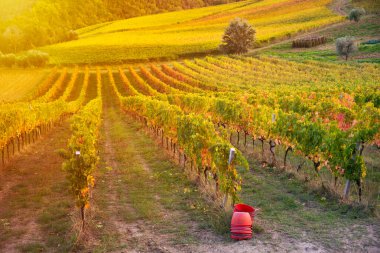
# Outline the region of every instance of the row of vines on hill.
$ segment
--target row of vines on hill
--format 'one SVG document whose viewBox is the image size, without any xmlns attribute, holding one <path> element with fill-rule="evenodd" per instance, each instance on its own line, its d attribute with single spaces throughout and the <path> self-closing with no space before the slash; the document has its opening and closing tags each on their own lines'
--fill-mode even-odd
<svg viewBox="0 0 380 253">
<path fill-rule="evenodd" d="M 97 165 L 98 159 L 97 143 L 101 119 L 102 105 L 101 88 L 102 90 L 100 68 L 97 69 L 97 97 L 86 103 L 88 96 L 88 88 L 90 84 L 90 71 L 88 67 L 85 68 L 82 87 L 76 100 L 70 101 L 69 98 L 76 88 L 79 72 L 79 68 L 75 67 L 70 75 L 66 68 L 59 72 L 55 68 L 40 85 L 35 93 L 29 102 L 21 102 L 5 104 L 0 104 L 0 149 L 2 152 L 3 165 L 5 158 L 4 152 L 6 149 L 9 157 L 9 147 L 11 144 L 14 152 L 16 142 L 20 151 L 20 145 L 23 146 L 35 140 L 41 133 L 51 129 L 54 124 L 62 121 L 69 116 L 74 115 L 71 119 L 71 127 L 72 135 L 68 142 L 67 150 L 60 152 L 65 159 L 63 168 L 67 173 L 67 178 L 70 184 L 70 188 L 76 198 L 76 204 L 80 208 L 83 224 L 85 224 L 85 208 L 89 206 L 90 202 L 90 194 L 91 188 L 94 184 L 94 178 L 93 173 Z"/>
<path fill-rule="evenodd" d="M 102 95 L 101 91 L 102 87 L 100 69 L 97 69 L 97 97 L 86 104 L 71 120 L 71 127 L 72 135 L 68 142 L 67 149 L 62 154 L 66 161 L 63 164 L 63 168 L 67 173 L 67 178 L 70 184 L 70 188 L 76 199 L 76 205 L 81 209 L 82 229 L 85 227 L 85 209 L 90 206 L 90 202 L 91 190 L 95 183 L 94 172 L 99 161 L 98 150 L 99 129 L 101 124 L 102 104 Z"/>
<path fill-rule="evenodd" d="M 210 174 L 215 183 L 215 187 L 217 196 L 221 192 L 225 197 L 224 203 L 225 205 L 229 196 L 234 204 L 238 199 L 238 192 L 241 186 L 241 179 L 236 169 L 236 165 L 242 166 L 248 169 L 248 164 L 241 152 L 237 150 L 233 160 L 229 163 L 231 144 L 220 137 L 211 122 L 200 115 L 184 113 L 180 108 L 161 99 L 157 99 L 140 94 L 133 96 L 123 97 L 118 89 L 113 76 L 112 70 L 108 68 L 108 75 L 112 88 L 119 100 L 121 108 L 126 112 L 133 115 L 152 128 L 161 135 L 161 141 L 163 145 L 166 139 L 167 146 L 169 141 L 175 150 L 178 144 L 178 150 L 184 154 L 184 160 L 190 162 L 192 167 L 196 168 L 196 172 L 199 178 L 203 175 L 206 183 Z M 124 72 L 120 72 L 123 77 Z M 149 74 L 145 76 L 149 79 Z"/>
<path fill-rule="evenodd" d="M 61 72 L 60 76 L 56 81 L 53 77 L 56 73 L 55 69 L 42 84 L 37 92 L 38 97 L 28 102 L 21 102 L 0 104 L 0 148 L 2 155 L 2 163 L 5 164 L 5 149 L 8 155 L 9 160 L 10 146 L 12 146 L 12 153 L 14 155 L 16 143 L 18 151 L 25 145 L 33 141 L 44 132 L 51 128 L 56 122 L 60 122 L 65 117 L 78 111 L 84 102 L 86 92 L 88 84 L 89 69 L 85 69 L 85 80 L 79 97 L 74 101 L 70 102 L 66 101 L 68 96 L 72 91 L 78 74 L 78 69 L 75 69 L 67 87 L 64 80 L 67 75 L 66 69 Z M 59 97 L 58 89 L 63 90 L 63 95 Z"/>
<path fill-rule="evenodd" d="M 177 106 L 188 115 L 194 113 L 203 115 L 203 119 L 209 119 L 216 124 L 238 132 L 238 138 L 242 132 L 245 138 L 250 135 L 253 140 L 268 141 L 273 162 L 276 158 L 274 152 L 276 145 L 284 145 L 286 150 L 284 161 L 285 166 L 288 153 L 293 151 L 304 156 L 313 162 L 315 171 L 318 175 L 320 169 L 324 167 L 331 171 L 335 179 L 342 177 L 347 179 L 345 195 L 347 197 L 351 180 L 358 184 L 361 199 L 362 181 L 366 174 L 366 168 L 362 154 L 365 145 L 379 144 L 380 134 L 380 93 L 377 84 L 380 79 L 377 66 L 365 65 L 357 67 L 342 65 L 325 66 L 316 62 L 296 63 L 270 58 L 216 57 L 208 57 L 203 59 L 173 63 L 172 67 L 165 64 L 160 67 L 151 65 L 151 74 L 141 66 L 140 70 L 141 76 L 132 68 L 134 78 L 148 83 L 157 92 L 162 94 L 155 98 Z M 185 85 L 180 87 L 181 92 L 171 92 L 160 90 L 151 80 L 159 80 L 163 83 L 178 88 L 180 83 Z M 189 94 L 185 87 L 191 86 L 204 90 L 202 94 Z M 348 79 L 345 74 L 348 71 L 353 74 Z M 365 70 L 369 75 L 365 77 L 360 73 Z M 212 91 L 216 83 L 219 91 Z M 326 71 L 326 75 L 319 74 Z"/>
<path fill-rule="evenodd" d="M 161 134 L 162 141 L 174 143 L 190 163 L 195 165 L 198 175 L 211 176 L 216 182 L 216 188 L 236 201 L 241 181 L 236 169 L 237 164 L 247 167 L 247 163 L 239 150 L 233 163 L 228 164 L 232 132 L 237 132 L 238 144 L 243 133 L 245 146 L 249 135 L 254 145 L 256 140 L 270 145 L 271 163 L 276 164 L 275 148 L 279 145 L 284 146 L 285 152 L 283 163 L 286 168 L 287 156 L 292 151 L 309 159 L 314 165 L 317 176 L 321 168 L 327 168 L 335 178 L 347 178 L 346 196 L 352 181 L 359 185 L 359 198 L 361 197 L 362 181 L 367 174 L 362 152 L 366 145 L 380 144 L 380 93 L 377 85 L 380 80 L 378 67 L 366 64 L 357 66 L 330 64 L 323 65 L 316 62 L 297 63 L 266 57 L 259 58 L 241 57 L 207 57 L 205 58 L 168 64 L 143 66 L 136 68 L 128 67 L 126 72 L 121 66 L 117 71 L 120 82 L 116 85 L 113 70 L 107 67 L 109 81 L 122 109 L 140 119 Z M 101 90 L 100 69 L 97 70 L 98 97 L 80 110 L 86 99 L 86 93 L 89 80 L 89 68 L 85 69 L 83 86 L 79 97 L 74 101 L 67 101 L 73 91 L 80 71 L 76 67 L 70 72 L 67 68 L 60 70 L 54 69 L 37 90 L 30 101 L 0 105 L 0 151 L 9 150 L 9 145 L 16 140 L 21 144 L 26 133 L 33 133 L 45 125 L 50 125 L 67 115 L 79 112 L 72 124 L 73 136 L 68 145 L 67 162 L 65 166 L 72 176 L 72 186 L 82 210 L 88 205 L 88 194 L 93 179 L 92 174 L 97 162 L 96 146 L 101 110 Z M 74 151 L 79 151 L 83 155 L 79 160 Z M 118 91 L 118 85 L 123 87 L 123 92 Z M 344 74 L 350 71 L 350 79 Z M 369 73 L 364 77 L 362 71 Z"/>
<path fill-rule="evenodd" d="M 102 109 L 101 80 L 100 68 L 97 69 L 97 97 L 85 104 L 88 98 L 89 87 L 90 83 L 90 71 L 88 67 L 85 67 L 83 81 L 79 94 L 75 100 L 69 100 L 72 94 L 77 88 L 76 86 L 79 73 L 79 68 L 75 67 L 70 75 L 67 67 L 58 73 L 58 69 L 53 69 L 47 77 L 30 97 L 28 102 L 6 103 L 0 105 L 0 148 L 2 155 L 2 163 L 5 164 L 5 158 L 4 151 L 7 150 L 9 160 L 10 144 L 15 153 L 15 142 L 17 143 L 19 152 L 21 147 L 33 141 L 42 133 L 52 128 L 55 123 L 62 121 L 70 116 L 74 115 L 71 119 L 71 127 L 72 135 L 68 142 L 67 150 L 61 150 L 60 154 L 66 159 L 63 164 L 63 168 L 67 173 L 67 178 L 69 182 L 70 188 L 76 199 L 76 205 L 80 208 L 83 224 L 83 228 L 85 223 L 85 209 L 90 205 L 90 193 L 95 180 L 93 174 L 99 160 L 97 148 Z"/>
</svg>

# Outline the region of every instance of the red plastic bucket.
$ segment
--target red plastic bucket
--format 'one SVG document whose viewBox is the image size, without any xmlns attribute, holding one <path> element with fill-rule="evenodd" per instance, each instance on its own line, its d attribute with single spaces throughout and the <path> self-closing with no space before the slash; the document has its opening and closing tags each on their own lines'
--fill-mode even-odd
<svg viewBox="0 0 380 253">
<path fill-rule="evenodd" d="M 252 226 L 252 220 L 250 214 L 247 212 L 234 212 L 231 221 L 231 227 L 240 226 L 246 226 L 248 227 Z"/>
<path fill-rule="evenodd" d="M 245 212 L 249 213 L 250 217 L 251 215 L 252 223 L 253 223 L 255 212 L 255 208 L 251 206 L 244 204 L 236 204 L 234 207 L 233 213 L 234 212 Z"/>
<path fill-rule="evenodd" d="M 233 239 L 238 240 L 242 240 L 251 239 L 252 237 L 252 226 L 254 218 L 255 210 L 253 207 L 245 204 L 236 204 L 234 207 L 233 213 L 231 221 L 230 233 L 231 233 L 230 237 Z"/>
</svg>

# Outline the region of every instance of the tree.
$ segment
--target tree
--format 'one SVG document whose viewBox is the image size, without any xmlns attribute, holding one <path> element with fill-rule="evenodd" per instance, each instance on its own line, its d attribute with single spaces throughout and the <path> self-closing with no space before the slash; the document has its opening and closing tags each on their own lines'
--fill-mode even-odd
<svg viewBox="0 0 380 253">
<path fill-rule="evenodd" d="M 2 54 L 1 52 L 0 57 L 0 66 L 11 67 L 15 65 L 16 61 L 16 56 L 13 54 Z"/>
<path fill-rule="evenodd" d="M 345 56 L 346 62 L 348 59 L 349 55 L 356 51 L 357 49 L 354 38 L 353 37 L 345 36 L 347 37 L 342 37 L 337 39 L 336 42 L 336 50 L 339 56 Z"/>
<path fill-rule="evenodd" d="M 248 49 L 252 48 L 255 39 L 255 35 L 256 31 L 253 28 L 248 22 L 248 21 L 240 18 L 236 18 L 231 21 L 229 25 L 226 29 L 222 39 L 223 41 L 220 46 L 221 50 L 227 53 L 244 53 L 248 52 Z"/>
<path fill-rule="evenodd" d="M 355 22 L 359 22 L 361 18 L 362 15 L 365 15 L 366 12 L 365 11 L 363 8 L 356 8 L 352 9 L 349 13 L 348 17 L 350 21 L 354 20 Z"/>
<path fill-rule="evenodd" d="M 23 33 L 21 29 L 17 26 L 10 26 L 6 28 L 3 34 L 3 38 L 7 41 L 12 48 L 14 53 L 15 52 L 16 53 L 19 48 L 22 44 L 23 37 Z"/>
<path fill-rule="evenodd" d="M 26 54 L 26 60 L 27 60 L 29 65 L 37 67 L 44 67 L 47 63 L 49 60 L 49 55 L 46 53 L 41 51 L 35 50 L 29 50 Z"/>
</svg>

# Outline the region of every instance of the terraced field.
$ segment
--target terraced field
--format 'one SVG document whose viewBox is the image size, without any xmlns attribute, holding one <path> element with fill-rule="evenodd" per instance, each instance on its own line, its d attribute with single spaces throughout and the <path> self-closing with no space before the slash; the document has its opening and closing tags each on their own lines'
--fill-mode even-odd
<svg viewBox="0 0 380 253">
<path fill-rule="evenodd" d="M 239 17 L 247 19 L 256 29 L 258 42 L 263 43 L 327 25 L 344 20 L 343 17 L 329 9 L 330 0 L 316 1 L 304 0 L 300 1 L 290 0 L 274 0 L 256 1 L 251 0 L 230 4 L 183 11 L 166 13 L 99 24 L 78 30 L 79 40 L 67 42 L 41 48 L 41 50 L 48 52 L 51 56 L 51 64 L 101 63 L 113 63 L 141 61 L 152 59 L 174 59 L 179 57 L 216 52 L 225 28 L 232 19 Z"/>
</svg>

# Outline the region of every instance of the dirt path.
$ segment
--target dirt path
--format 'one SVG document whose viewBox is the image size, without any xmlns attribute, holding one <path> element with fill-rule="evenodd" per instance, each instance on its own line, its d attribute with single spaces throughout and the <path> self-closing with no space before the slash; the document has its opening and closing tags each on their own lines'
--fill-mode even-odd
<svg viewBox="0 0 380 253">
<path fill-rule="evenodd" d="M 70 133 L 67 121 L 60 126 L 56 127 L 35 143 L 29 146 L 19 154 L 12 159 L 11 163 L 1 170 L 0 185 L 0 252 L 41 251 L 67 251 L 70 246 L 71 240 L 67 239 L 67 233 L 71 228 L 71 220 L 69 215 L 72 210 L 72 205 L 73 201 L 68 193 L 66 184 L 64 174 L 61 170 L 62 160 L 56 152 L 57 149 L 64 148 L 69 137 Z"/>
<path fill-rule="evenodd" d="M 345 16 L 347 15 L 346 9 L 349 3 L 349 1 L 347 0 L 334 0 L 331 7 L 334 11 L 340 15 Z"/>
<path fill-rule="evenodd" d="M 289 39 L 285 39 L 271 44 L 267 46 L 262 47 L 249 50 L 248 55 L 256 54 L 256 53 L 284 44 L 291 42 L 294 40 L 312 36 L 318 34 L 327 30 L 342 27 L 346 25 L 351 21 L 343 21 L 341 22 L 325 26 L 314 30 L 297 35 Z M 346 16 L 347 14 L 345 10 L 345 8 L 348 4 L 348 0 L 336 0 L 331 4 L 330 8 L 337 13 L 342 16 Z"/>
<path fill-rule="evenodd" d="M 153 183 L 151 170 L 144 159 L 136 152 L 133 146 L 133 141 L 123 141 L 115 142 L 115 137 L 114 128 L 120 127 L 123 124 L 120 113 L 115 112 L 115 108 L 110 108 L 106 107 L 104 111 L 104 141 L 103 139 L 104 164 L 108 171 L 101 177 L 103 181 L 108 186 L 104 196 L 108 199 L 107 207 L 109 220 L 106 222 L 117 232 L 119 245 L 112 251 L 118 252 L 120 247 L 124 245 L 129 248 L 129 252 L 177 252 L 178 249 L 171 248 L 165 238 L 155 234 L 150 218 L 153 220 L 164 215 L 161 206 L 155 202 L 151 194 L 145 196 L 150 203 L 141 203 L 145 205 L 151 206 L 152 210 L 145 214 L 139 215 L 138 205 L 131 203 L 131 199 L 125 199 L 125 201 L 121 201 L 123 195 L 130 195 L 129 191 L 148 191 L 148 185 Z M 132 186 L 123 183 L 123 181 L 129 181 L 125 177 L 131 172 L 130 176 L 134 176 L 141 177 L 140 186 L 136 189 Z M 125 136 L 125 132 L 118 132 L 117 135 Z M 126 222 L 122 216 L 129 217 Z M 125 150 L 121 154 L 116 150 Z M 129 245 L 134 245 L 132 250 Z M 153 209 L 155 213 L 150 213 Z M 144 202 L 144 199 L 139 200 Z"/>
<path fill-rule="evenodd" d="M 116 98 L 111 91 L 107 76 L 103 74 L 104 81 L 103 89 L 104 99 L 103 121 L 101 147 L 101 163 L 99 172 L 96 176 L 97 182 L 94 192 L 94 211 L 96 215 L 92 243 L 86 247 L 95 250 L 103 248 L 108 252 L 179 252 L 170 241 L 170 236 L 166 233 L 159 233 L 158 224 L 176 215 L 166 210 L 160 202 L 162 192 L 157 184 L 153 170 L 136 144 L 140 138 L 134 136 L 136 131 L 129 123 L 125 121 L 125 116 L 120 110 L 115 102 Z M 112 242 L 106 243 L 102 240 L 105 236 L 114 238 Z"/>
<path fill-rule="evenodd" d="M 348 24 L 350 22 L 348 21 L 345 21 L 331 25 L 318 29 L 298 35 L 289 39 L 282 40 L 278 42 L 273 43 L 267 46 L 262 47 L 253 49 L 248 51 L 247 55 L 251 55 L 280 45 L 284 44 L 289 43 L 297 39 L 300 39 L 308 37 L 319 34 L 320 33 L 326 31 L 330 29 L 342 27 Z"/>
</svg>

